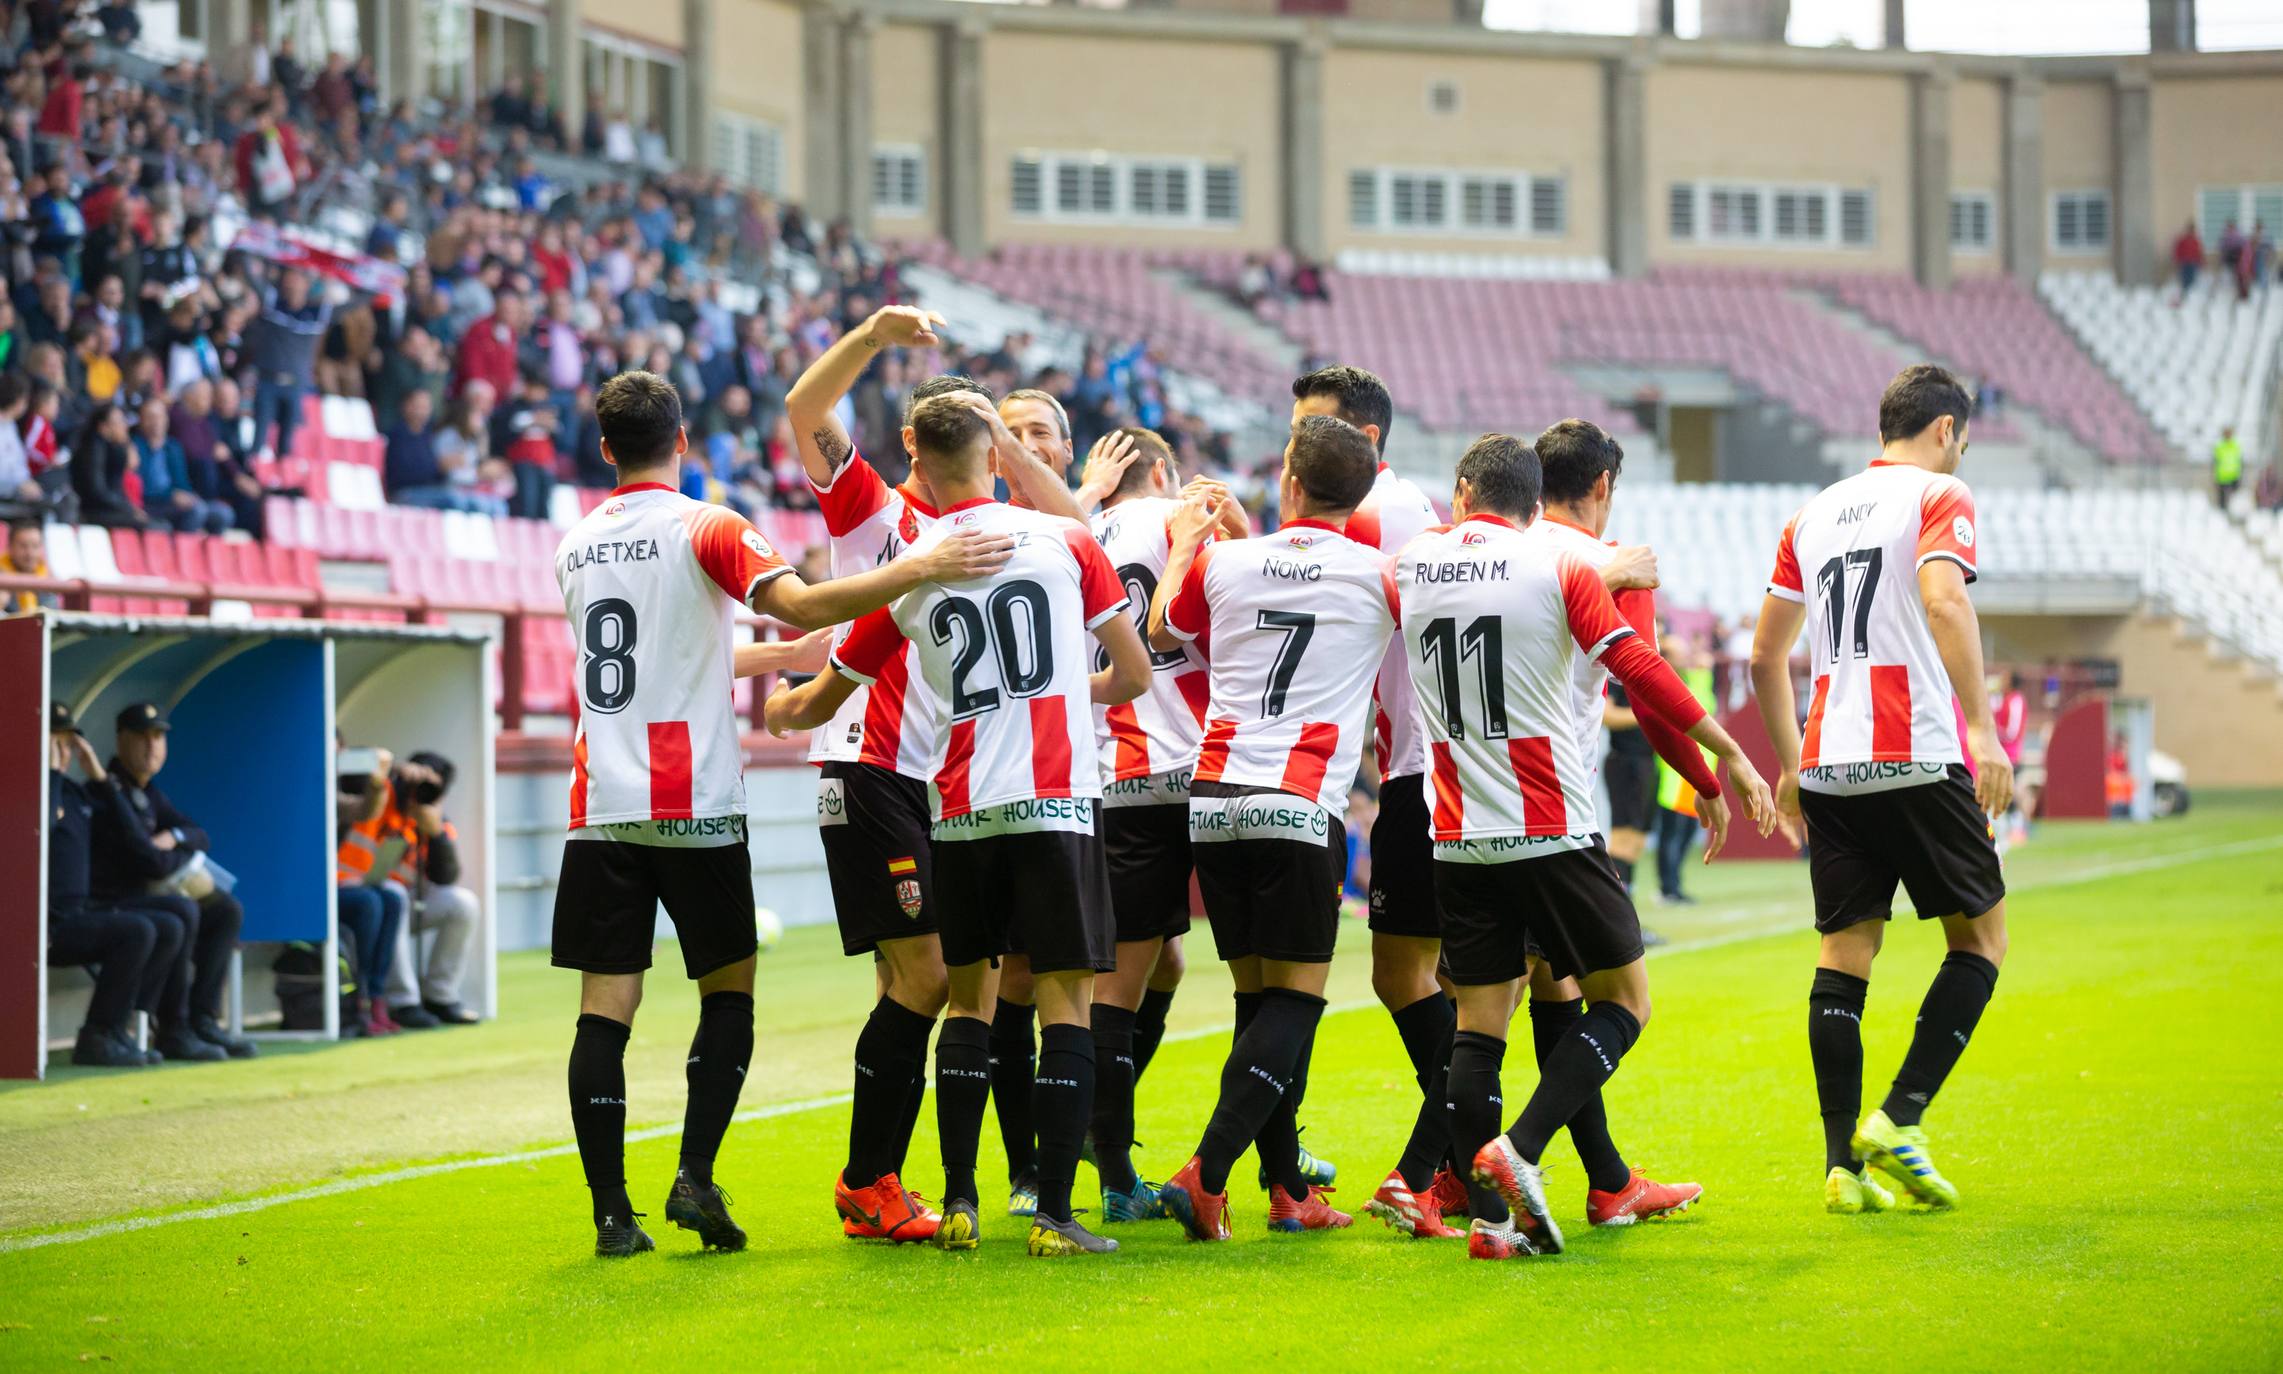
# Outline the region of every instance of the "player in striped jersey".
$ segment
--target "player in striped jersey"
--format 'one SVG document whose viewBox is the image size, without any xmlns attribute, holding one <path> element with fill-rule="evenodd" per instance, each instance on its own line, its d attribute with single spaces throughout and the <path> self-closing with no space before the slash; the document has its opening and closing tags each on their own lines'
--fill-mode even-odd
<svg viewBox="0 0 2283 1374">
<path fill-rule="evenodd" d="M 908 645 L 869 686 L 856 690 L 833 718 L 811 735 L 810 759 L 818 765 L 818 820 L 845 953 L 875 960 L 876 1000 L 857 1041 L 848 1158 L 834 1185 L 835 1205 L 848 1237 L 920 1242 L 933 1236 L 936 1214 L 899 1181 L 910 1139 L 924 1097 L 928 1038 L 946 1000 L 925 786 L 942 710 L 916 672 L 916 654 Z M 795 383 L 786 397 L 787 415 L 827 528 L 832 576 L 849 577 L 897 557 L 934 524 L 939 512 L 923 470 L 916 466 L 903 484 L 891 488 L 854 448 L 835 411 L 881 349 L 935 347 L 941 316 L 891 305 L 836 341 Z M 939 394 L 989 395 L 973 380 L 955 375 L 927 379 L 913 388 L 906 409 Z M 1016 486 L 1039 488 L 1047 501 L 1068 499 L 1057 476 L 1021 463 L 1007 473 Z"/>
<path fill-rule="evenodd" d="M 1805 819 L 1821 952 L 1810 996 L 1809 1042 L 1825 1135 L 1826 1209 L 1843 1213 L 1885 1209 L 1893 1198 L 1869 1176 L 1875 1164 L 1928 1206 L 1955 1206 L 1958 1190 L 1933 1166 L 1920 1118 L 1957 1062 L 1991 996 L 2007 947 L 2003 877 L 1989 822 L 2009 803 L 2013 776 L 1994 723 L 1984 675 L 1978 621 L 1965 587 L 1975 578 L 1977 532 L 1972 494 L 1955 475 L 1966 450 L 1972 397 L 1951 373 L 1922 363 L 1897 374 L 1879 403 L 1882 452 L 1867 470 L 1833 484 L 1799 510 L 1782 535 L 1753 645 L 1752 672 L 1763 718 L 1781 765 L 1779 801 L 1788 816 Z M 1910 1046 L 1882 1106 L 1859 1122 L 1863 1065 L 1860 1027 L 1868 981 L 1899 882 L 1922 920 L 1940 919 L 1949 952 L 1922 1003 Z M 1803 624 L 1811 627 L 1813 693 L 1802 738 L 1787 660 Z M 1963 765 L 1953 697 L 1963 714 L 1974 776 Z"/>
<path fill-rule="evenodd" d="M 581 659 L 568 836 L 556 896 L 551 961 L 582 972 L 579 1018 L 568 1069 L 572 1119 L 593 1205 L 599 1255 L 627 1255 L 655 1248 L 632 1212 L 623 1174 L 624 1057 L 661 903 L 676 926 L 687 973 L 698 984 L 702 1011 L 688 1061 L 689 1102 L 677 1175 L 666 1215 L 713 1247 L 740 1249 L 745 1242 L 712 1178 L 712 1164 L 734 1108 L 751 1053 L 755 940 L 739 732 L 730 703 L 734 607 L 741 604 L 793 624 L 820 625 L 862 614 L 935 576 L 988 570 L 1006 561 L 1011 540 L 951 544 L 823 585 L 808 587 L 741 516 L 684 497 L 671 485 L 687 447 L 679 396 L 664 378 L 630 371 L 606 383 L 596 404 L 605 458 L 619 469 L 622 484 L 561 541 L 555 566 Z"/>
<path fill-rule="evenodd" d="M 1590 777 L 1580 746 L 1573 665 L 1581 654 L 1608 668 L 1643 703 L 1718 755 L 1732 791 L 1764 830 L 1774 825 L 1773 801 L 1732 738 L 1702 711 L 1660 658 L 1620 616 L 1593 562 L 1525 532 L 1540 494 L 1539 465 L 1531 447 L 1507 436 L 1485 435 L 1459 463 L 1451 528 L 1418 537 L 1397 556 L 1394 576 L 1404 609 L 1403 645 L 1426 725 L 1437 892 L 1448 973 L 1458 992 L 1458 1025 L 1447 1075 L 1453 1141 L 1473 1161 L 1471 1255 L 1481 1259 L 1560 1251 L 1561 1236 L 1547 1206 L 1538 1162 L 1547 1144 L 1610 1075 L 1649 1015 L 1648 985 L 1638 920 L 1596 833 Z M 1505 1036 L 1533 961 L 1542 957 L 1563 977 L 1579 978 L 1592 1005 L 1546 1057 L 1536 1089 L 1510 1131 L 1497 1135 Z M 1728 824 L 1727 801 L 1692 747 L 1670 761 L 1698 787 L 1710 854 L 1718 851 Z"/>
<path fill-rule="evenodd" d="M 1120 1222 L 1164 1216 L 1154 1185 L 1142 1180 L 1133 1166 L 1136 1015 L 1165 942 L 1186 932 L 1190 924 L 1189 791 L 1207 704 L 1207 661 L 1195 645 L 1151 652 L 1151 688 L 1134 701 L 1095 710 L 1104 782 L 1104 842 L 1117 925 L 1118 968 L 1098 981 L 1092 1012 L 1098 1076 L 1091 1136 L 1102 1189 L 1104 1220 Z M 1105 464 L 1120 464 L 1119 477 L 1091 528 L 1126 589 L 1138 625 L 1144 623 L 1169 557 L 1172 516 L 1181 503 L 1173 494 L 1174 455 L 1159 434 L 1128 427 L 1106 436 L 1088 476 Z M 1222 517 L 1219 533 L 1240 538 L 1247 532 L 1243 510 L 1222 485 L 1199 478 L 1182 495 L 1210 495 Z"/>
<path fill-rule="evenodd" d="M 948 1186 L 938 1245 L 971 1249 L 978 1239 L 977 1139 L 991 1087 L 986 1010 L 994 1001 L 998 962 L 1013 947 L 1026 951 L 1044 1026 L 1034 1094 L 1039 1140 L 1038 1195 L 1028 1243 L 1032 1255 L 1107 1253 L 1117 1247 L 1074 1222 L 1069 1197 L 1094 1091 L 1090 1006 L 1093 977 L 1115 966 L 1115 932 L 1099 835 L 1100 777 L 1088 704 L 1120 705 L 1148 687 L 1148 659 L 1126 610 L 1125 589 L 1089 532 L 1073 521 L 995 502 L 995 454 L 1015 445 L 988 402 L 939 395 L 912 414 L 918 463 L 944 504 L 942 520 L 915 545 L 915 553 L 969 530 L 1011 535 L 1014 558 L 994 577 L 931 583 L 855 626 L 833 659 L 837 671 L 772 696 L 766 708 L 770 729 L 814 728 L 914 642 L 925 682 L 946 705 L 947 722 L 931 757 L 933 835 L 950 1008 L 937 1050 L 938 1113 Z M 1088 632 L 1107 650 L 1108 666 L 1094 672 Z"/>
<path fill-rule="evenodd" d="M 1341 531 L 1372 485 L 1378 455 L 1367 434 L 1332 416 L 1295 419 L 1278 493 L 1286 522 L 1274 535 L 1203 545 L 1218 512 L 1210 494 L 1188 499 L 1174 516 L 1168 563 L 1149 614 L 1150 644 L 1165 652 L 1204 641 L 1210 664 L 1208 706 L 1189 806 L 1192 850 L 1217 950 L 1229 964 L 1239 992 L 1239 1028 L 1222 1076 L 1219 1099 L 1196 1154 L 1160 1191 L 1167 1207 L 1198 1240 L 1226 1240 L 1227 1173 L 1242 1151 L 1255 1144 L 1270 1181 L 1270 1228 L 1287 1232 L 1349 1225 L 1300 1172 L 1296 1115 L 1336 937 L 1346 847 L 1340 812 L 1360 760 L 1374 683 L 1398 614 L 1385 559 Z"/>
</svg>

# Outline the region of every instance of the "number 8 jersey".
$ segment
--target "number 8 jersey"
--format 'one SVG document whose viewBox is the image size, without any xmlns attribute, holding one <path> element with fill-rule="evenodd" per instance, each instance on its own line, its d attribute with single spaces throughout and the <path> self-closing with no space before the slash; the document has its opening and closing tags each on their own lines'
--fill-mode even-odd
<svg viewBox="0 0 2283 1374">
<path fill-rule="evenodd" d="M 579 659 L 573 682 L 579 708 L 569 806 L 571 830 L 632 821 L 699 820 L 744 814 L 743 748 L 732 702 L 734 614 L 766 582 L 791 570 L 747 520 L 726 508 L 693 500 L 661 483 L 621 486 L 568 533 L 557 548 L 555 565 Z"/>
<path fill-rule="evenodd" d="M 921 675 L 948 723 L 935 745 L 931 789 L 932 816 L 939 824 L 1006 803 L 1100 798 L 1102 792 L 1090 691 L 1093 629 L 1128 606 L 1124 586 L 1087 528 L 1065 519 L 980 498 L 950 507 L 911 547 L 923 553 L 948 536 L 970 533 L 1013 536 L 1018 544 L 1005 568 L 964 584 L 925 584 L 888 607 L 859 619 L 833 655 L 834 666 L 850 679 L 868 686 L 911 643 L 917 646 Z M 1035 815 L 988 818 L 1011 829 L 1092 829 L 1090 813 L 1082 822 L 1058 808 L 1033 808 Z M 971 837 L 972 825 L 937 839 Z"/>
<path fill-rule="evenodd" d="M 1882 461 L 1827 488 L 1802 507 L 1783 532 L 1768 593 L 1807 605 L 1813 687 L 1801 748 L 1802 786 L 1818 790 L 1858 790 L 1844 768 L 1850 764 L 1911 762 L 1938 766 L 1907 781 L 1931 781 L 1943 766 L 1962 761 L 1949 678 L 1928 625 L 1917 581 L 1917 569 L 1934 559 L 1955 562 L 1970 583 L 1975 578 L 1976 528 L 1972 496 L 1961 480 L 1906 463 Z"/>
</svg>

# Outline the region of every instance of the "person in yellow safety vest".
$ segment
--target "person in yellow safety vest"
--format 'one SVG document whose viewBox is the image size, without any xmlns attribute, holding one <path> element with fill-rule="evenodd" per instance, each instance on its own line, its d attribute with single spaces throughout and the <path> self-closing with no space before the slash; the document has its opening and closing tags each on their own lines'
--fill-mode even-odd
<svg viewBox="0 0 2283 1374">
<path fill-rule="evenodd" d="M 2216 501 L 2224 512 L 2240 484 L 2243 464 L 2243 447 L 2232 426 L 2226 426 L 2212 451 L 2213 476 Z"/>
<path fill-rule="evenodd" d="M 343 1035 L 384 1035 L 402 1028 L 390 1015 L 384 993 L 409 900 L 405 889 L 387 880 L 387 871 L 376 872 L 383 847 L 409 846 L 418 837 L 395 810 L 392 782 L 393 758 L 386 749 L 372 751 L 375 762 L 370 774 L 343 775 L 338 779 L 337 824 L 341 838 L 336 850 L 337 920 L 342 945 L 353 955 L 356 977 L 354 1017 L 344 1017 Z"/>
<path fill-rule="evenodd" d="M 368 1018 L 386 1030 L 473 1024 L 478 1018 L 461 1004 L 459 988 L 468 949 L 481 917 L 477 894 L 458 883 L 461 872 L 456 831 L 440 807 L 455 772 L 453 763 L 438 754 L 422 752 L 390 767 L 373 785 L 382 796 L 365 804 L 356 822 L 346 829 L 337 857 L 337 875 L 344 888 L 378 889 L 384 899 L 401 907 L 401 920 L 384 922 L 389 949 L 375 956 L 384 993 L 367 986 Z M 435 936 L 425 968 L 419 960 L 419 935 Z M 389 865 L 385 878 L 374 875 L 383 861 Z"/>
<path fill-rule="evenodd" d="M 1693 788 L 1660 759 L 1657 801 L 1660 809 L 1655 840 L 1661 899 L 1669 903 L 1694 904 L 1681 885 L 1685 859 L 1699 827 L 1694 812 L 1696 797 Z M 1674 635 L 1661 638 L 1660 649 L 1706 712 L 1715 712 L 1714 673 L 1704 654 L 1684 636 Z"/>
</svg>

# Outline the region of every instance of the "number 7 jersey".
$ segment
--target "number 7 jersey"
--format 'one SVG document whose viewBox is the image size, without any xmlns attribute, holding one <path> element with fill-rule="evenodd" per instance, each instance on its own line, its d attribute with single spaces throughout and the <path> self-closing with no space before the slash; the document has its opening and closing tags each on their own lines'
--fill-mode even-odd
<svg viewBox="0 0 2283 1374">
<path fill-rule="evenodd" d="M 566 534 L 555 553 L 555 566 L 578 656 L 574 685 L 579 707 L 569 808 L 571 829 L 632 821 L 696 820 L 744 814 L 743 748 L 732 700 L 735 611 L 764 583 L 792 570 L 747 520 L 726 508 L 692 500 L 661 483 L 621 486 Z"/>
<path fill-rule="evenodd" d="M 1955 563 L 1974 581 L 1977 536 L 1972 496 L 1961 480 L 1905 463 L 1876 461 L 1869 469 L 1829 486 L 1799 510 L 1781 536 L 1768 594 L 1807 605 L 1813 687 L 1799 758 L 1806 786 L 1825 780 L 1807 771 L 1876 762 L 1958 763 L 1962 758 L 1950 682 L 1927 621 L 1917 581 L 1918 568 L 1937 559 Z"/>
</svg>

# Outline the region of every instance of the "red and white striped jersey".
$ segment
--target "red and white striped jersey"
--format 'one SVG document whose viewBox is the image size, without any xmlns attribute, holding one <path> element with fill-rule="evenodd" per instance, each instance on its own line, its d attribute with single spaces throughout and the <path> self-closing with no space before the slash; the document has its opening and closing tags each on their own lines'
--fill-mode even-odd
<svg viewBox="0 0 2283 1374">
<path fill-rule="evenodd" d="M 1421 536 L 1398 554 L 1394 575 L 1404 608 L 1403 651 L 1422 709 L 1429 762 L 1431 825 L 1439 859 L 1497 863 L 1588 846 L 1598 828 L 1591 776 L 1577 723 L 1577 664 L 1581 659 L 1608 670 L 1683 729 L 1704 715 L 1670 670 L 1621 617 L 1594 564 L 1556 539 L 1536 537 L 1495 516 L 1475 516 L 1451 528 Z"/>
<path fill-rule="evenodd" d="M 1950 559 L 1974 580 L 1977 536 L 1973 498 L 1963 481 L 1906 463 L 1882 461 L 1821 491 L 1794 516 L 1781 537 L 1768 593 L 1806 604 L 1814 684 L 1801 749 L 1802 786 L 1826 789 L 1852 788 L 1846 765 L 1903 762 L 1945 766 L 1963 759 L 1953 703 L 1953 689 L 1927 621 L 1916 572 L 1931 559 Z M 1938 769 L 1912 770 L 1912 781 L 1938 778 Z M 1867 785 L 1893 785 L 1884 771 Z"/>
<path fill-rule="evenodd" d="M 909 648 L 901 657 L 883 666 L 876 682 L 853 693 L 828 724 L 811 733 L 810 761 L 860 762 L 887 768 L 909 777 L 926 779 L 941 710 L 912 680 L 917 652 Z M 868 571 L 899 556 L 937 519 L 936 512 L 908 487 L 891 488 L 861 455 L 852 452 L 825 486 L 812 483 L 827 529 L 831 577 L 840 578 Z M 835 645 L 846 642 L 849 625 L 836 630 Z"/>
<path fill-rule="evenodd" d="M 930 759 L 932 816 L 941 824 L 1005 804 L 1100 798 L 1102 790 L 1090 703 L 1091 630 L 1127 608 L 1126 591 L 1091 533 L 1076 522 L 980 498 L 951 507 L 914 542 L 922 551 L 956 533 L 1008 534 L 1018 541 L 1009 563 L 988 577 L 952 584 L 926 583 L 894 604 L 858 620 L 832 660 L 844 675 L 871 686 L 909 644 L 917 649 L 921 683 L 946 708 L 947 722 Z M 1091 828 L 1091 809 L 1040 807 L 1027 816 L 1006 816 L 1011 828 Z M 1062 824 L 1084 813 L 1084 826 Z"/>
<path fill-rule="evenodd" d="M 1194 644 L 1172 651 L 1151 651 L 1151 683 L 1142 696 L 1116 707 L 1096 707 L 1097 737 L 1105 783 L 1131 782 L 1191 768 L 1195 762 L 1207 704 L 1207 660 Z M 1169 557 L 1168 521 L 1178 502 L 1166 497 L 1129 498 L 1095 515 L 1091 530 L 1125 588 L 1138 625 L 1146 633 L 1146 616 Z M 1155 791 L 1135 793 L 1158 801 Z"/>
<path fill-rule="evenodd" d="M 1400 614 L 1386 558 L 1325 522 L 1299 518 L 1270 535 L 1211 543 L 1200 550 L 1167 608 L 1166 626 L 1183 641 L 1204 640 L 1209 666 L 1209 700 L 1195 780 L 1270 788 L 1308 799 L 1338 816 L 1358 768 L 1377 675 Z"/>
<path fill-rule="evenodd" d="M 1606 698 L 1609 674 L 1593 655 L 1577 655 L 1571 663 L 1571 693 L 1581 756 L 1584 762 L 1589 791 L 1600 773 L 1601 762 L 1602 707 Z M 1574 556 L 1599 574 L 1616 549 L 1579 526 L 1546 512 L 1527 527 L 1527 537 L 1547 541 L 1557 552 Z M 1653 619 L 1645 633 L 1652 648 L 1656 647 Z M 1625 617 L 1640 634 L 1642 628 L 1629 617 Z"/>
<path fill-rule="evenodd" d="M 579 708 L 570 796 L 570 829 L 630 821 L 694 820 L 744 814 L 743 749 L 732 702 L 734 615 L 761 584 L 791 570 L 757 530 L 732 510 L 690 499 L 662 483 L 622 486 L 567 533 L 556 551 L 555 566 L 578 656 L 575 684 Z"/>
<path fill-rule="evenodd" d="M 1374 731 L 1375 747 L 1383 777 L 1416 776 L 1425 769 L 1425 753 L 1415 698 L 1401 646 L 1391 642 L 1377 678 Z M 1423 532 L 1442 523 L 1434 507 L 1417 486 L 1382 463 L 1372 490 L 1347 521 L 1346 533 L 1357 542 L 1392 556 Z"/>
</svg>

